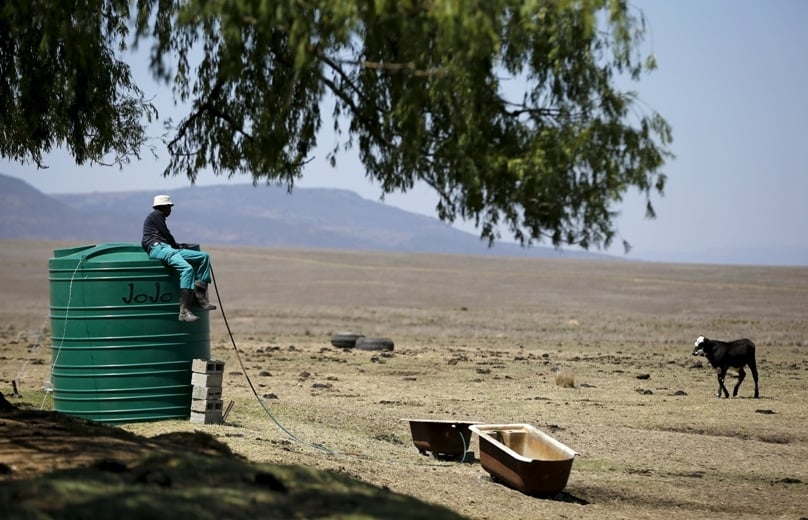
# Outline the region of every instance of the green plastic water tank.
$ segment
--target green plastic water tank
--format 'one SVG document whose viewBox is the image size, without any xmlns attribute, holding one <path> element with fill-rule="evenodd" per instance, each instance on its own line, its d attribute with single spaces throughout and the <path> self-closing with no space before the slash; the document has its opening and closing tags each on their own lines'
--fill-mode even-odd
<svg viewBox="0 0 808 520">
<path fill-rule="evenodd" d="M 198 312 L 199 320 L 193 323 L 178 322 L 179 279 L 176 273 L 159 261 L 149 259 L 139 244 L 123 243 L 108 243 L 56 250 L 49 262 L 50 313 L 52 333 L 52 366 L 51 377 L 55 410 L 95 421 L 119 423 L 189 418 L 191 399 L 191 364 L 193 359 L 210 359 L 209 312 Z"/>
</svg>

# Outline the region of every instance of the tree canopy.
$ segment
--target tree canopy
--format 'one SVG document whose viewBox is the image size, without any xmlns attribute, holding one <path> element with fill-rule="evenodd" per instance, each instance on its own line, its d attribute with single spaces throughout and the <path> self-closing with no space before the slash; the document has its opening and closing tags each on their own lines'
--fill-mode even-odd
<svg viewBox="0 0 808 520">
<path fill-rule="evenodd" d="M 642 105 L 635 92 L 618 87 L 638 80 L 655 66 L 652 53 L 644 54 L 645 17 L 622 0 L 4 0 L 0 24 L 0 154 L 15 161 L 41 163 L 44 154 L 59 146 L 67 148 L 78 163 L 123 163 L 137 158 L 147 144 L 146 127 L 158 115 L 134 80 L 124 57 L 132 45 L 149 45 L 151 73 L 172 88 L 175 100 L 190 109 L 167 133 L 168 162 L 163 175 L 186 175 L 192 183 L 202 169 L 228 176 L 247 173 L 254 181 L 283 182 L 291 189 L 309 161 L 324 121 L 332 121 L 339 140 L 329 155 L 332 165 L 346 148 L 356 149 L 369 177 L 380 184 L 382 194 L 408 190 L 422 181 L 438 193 L 437 215 L 448 223 L 460 218 L 476 221 L 482 238 L 497 240 L 503 228 L 524 245 L 546 240 L 555 245 L 608 246 L 615 236 L 616 208 L 630 189 L 646 195 L 648 216 L 653 216 L 652 195 L 663 193 L 666 176 L 660 171 L 670 156 L 671 128 L 659 114 Z"/>
</svg>

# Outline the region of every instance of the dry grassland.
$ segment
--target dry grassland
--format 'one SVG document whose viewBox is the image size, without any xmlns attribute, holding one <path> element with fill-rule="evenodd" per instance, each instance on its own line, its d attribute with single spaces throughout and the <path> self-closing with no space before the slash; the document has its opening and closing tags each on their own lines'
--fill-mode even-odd
<svg viewBox="0 0 808 520">
<path fill-rule="evenodd" d="M 610 261 L 552 260 L 210 247 L 218 292 L 229 329 L 219 311 L 211 318 L 212 356 L 225 361 L 224 400 L 236 403 L 225 425 L 200 425 L 177 421 L 125 425 L 124 429 L 148 437 L 172 431 L 204 430 L 254 462 L 298 464 L 330 470 L 479 519 L 554 518 L 608 519 L 629 518 L 808 518 L 808 268 L 684 265 Z M 423 455 L 413 446 L 406 418 L 471 420 L 492 423 L 530 423 L 579 452 L 564 494 L 543 498 L 526 496 L 492 480 L 476 460 L 446 461 Z M 0 359 L 0 391 L 7 395 L 11 379 L 18 379 L 27 398 L 38 405 L 49 362 L 47 260 L 60 243 L 2 242 L 0 246 Z M 696 336 L 720 339 L 751 338 L 757 345 L 761 399 L 752 399 L 753 381 L 748 375 L 735 399 L 715 399 L 716 377 L 703 359 L 690 356 Z M 328 342 L 336 330 L 394 339 L 393 353 L 337 349 Z M 41 349 L 35 338 L 46 327 Z M 252 394 L 247 377 L 262 401 Z"/>
</svg>

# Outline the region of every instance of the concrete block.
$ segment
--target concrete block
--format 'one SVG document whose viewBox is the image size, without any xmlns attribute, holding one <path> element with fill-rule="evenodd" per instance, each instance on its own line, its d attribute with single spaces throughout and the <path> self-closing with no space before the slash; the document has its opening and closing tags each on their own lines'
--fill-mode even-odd
<svg viewBox="0 0 808 520">
<path fill-rule="evenodd" d="M 192 372 L 206 374 L 222 374 L 224 370 L 224 362 L 217 360 L 194 359 L 192 362 Z"/>
<path fill-rule="evenodd" d="M 221 387 L 222 385 L 223 373 L 214 374 L 210 374 L 193 372 L 192 375 L 191 383 L 193 386 L 206 387 Z"/>
<path fill-rule="evenodd" d="M 209 410 L 205 412 L 201 412 L 191 411 L 190 416 L 190 422 L 197 424 L 220 424 L 223 422 L 222 415 L 222 410 L 221 409 L 217 410 Z"/>
<path fill-rule="evenodd" d="M 221 399 L 222 395 L 222 387 L 220 386 L 211 387 L 201 386 L 192 386 L 192 399 L 203 399 L 207 400 L 214 399 Z"/>
<path fill-rule="evenodd" d="M 223 409 L 223 401 L 220 399 L 214 399 L 210 400 L 204 399 L 193 399 L 191 403 L 191 411 L 196 412 L 205 412 L 218 410 L 221 413 Z"/>
</svg>

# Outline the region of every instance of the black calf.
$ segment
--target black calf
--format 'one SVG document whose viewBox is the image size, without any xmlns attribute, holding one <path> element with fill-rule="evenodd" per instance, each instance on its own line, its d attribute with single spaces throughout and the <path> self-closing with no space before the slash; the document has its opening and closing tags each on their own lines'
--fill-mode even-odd
<svg viewBox="0 0 808 520">
<path fill-rule="evenodd" d="M 748 339 L 743 339 L 727 342 L 707 339 L 702 335 L 695 342 L 695 347 L 691 355 L 698 355 L 705 356 L 716 371 L 719 385 L 717 397 L 721 397 L 722 390 L 725 397 L 729 397 L 728 391 L 724 384 L 724 380 L 727 370 L 731 367 L 737 369 L 739 378 L 733 390 L 733 397 L 737 396 L 738 390 L 745 377 L 744 366 L 748 366 L 752 374 L 755 385 L 754 397 L 759 398 L 758 381 L 758 375 L 755 357 L 755 344 Z"/>
</svg>

